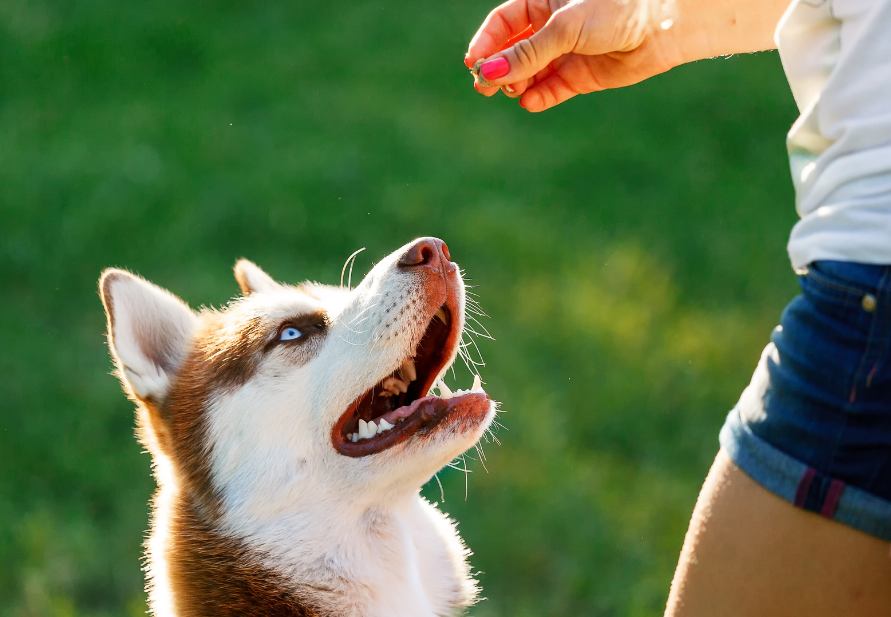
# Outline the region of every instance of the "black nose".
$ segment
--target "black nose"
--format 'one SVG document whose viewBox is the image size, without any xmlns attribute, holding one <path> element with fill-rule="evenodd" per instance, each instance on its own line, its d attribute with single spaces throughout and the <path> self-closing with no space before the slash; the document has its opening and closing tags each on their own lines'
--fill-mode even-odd
<svg viewBox="0 0 891 617">
<path fill-rule="evenodd" d="M 397 265 L 403 269 L 416 268 L 426 266 L 436 270 L 442 271 L 446 269 L 450 270 L 450 264 L 451 258 L 446 244 L 440 239 L 433 237 L 425 237 L 415 241 L 398 260 Z"/>
</svg>

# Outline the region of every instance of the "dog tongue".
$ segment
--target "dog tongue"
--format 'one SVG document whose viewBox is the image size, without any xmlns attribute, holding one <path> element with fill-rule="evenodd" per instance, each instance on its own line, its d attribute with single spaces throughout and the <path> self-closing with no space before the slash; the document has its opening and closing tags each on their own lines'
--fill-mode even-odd
<svg viewBox="0 0 891 617">
<path fill-rule="evenodd" d="M 424 397 L 414 401 L 409 405 L 404 406 L 385 414 L 382 418 L 387 420 L 390 424 L 394 424 L 400 420 L 410 416 L 420 409 L 424 419 L 430 419 L 447 406 L 446 401 L 436 397 Z"/>
<path fill-rule="evenodd" d="M 422 420 L 426 422 L 441 414 L 455 404 L 461 404 L 467 396 L 464 395 L 483 396 L 487 396 L 483 392 L 467 392 L 466 393 L 446 399 L 434 396 L 430 396 L 418 399 L 409 405 L 401 407 L 386 414 L 380 417 L 394 426 L 398 421 L 416 414 L 419 414 Z"/>
</svg>

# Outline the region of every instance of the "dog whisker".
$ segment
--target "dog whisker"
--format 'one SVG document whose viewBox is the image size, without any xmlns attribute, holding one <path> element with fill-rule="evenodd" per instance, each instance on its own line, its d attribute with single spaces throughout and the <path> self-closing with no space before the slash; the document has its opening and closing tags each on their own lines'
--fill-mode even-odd
<svg viewBox="0 0 891 617">
<path fill-rule="evenodd" d="M 441 502 L 443 503 L 445 502 L 444 491 L 443 487 L 439 478 L 439 476 L 438 472 L 433 475 L 434 476 L 439 486 L 441 494 Z"/>
<path fill-rule="evenodd" d="M 348 257 L 344 264 L 341 275 L 340 282 L 340 286 L 343 287 L 343 280 L 345 272 L 346 272 L 347 264 L 350 264 L 350 269 L 347 289 L 351 289 L 351 283 L 352 265 L 359 253 L 360 253 L 366 249 L 364 247 L 357 250 Z"/>
<path fill-rule="evenodd" d="M 378 306 L 378 303 L 373 303 L 375 304 L 371 304 L 358 313 L 351 321 L 351 323 L 360 317 L 366 312 Z"/>
</svg>

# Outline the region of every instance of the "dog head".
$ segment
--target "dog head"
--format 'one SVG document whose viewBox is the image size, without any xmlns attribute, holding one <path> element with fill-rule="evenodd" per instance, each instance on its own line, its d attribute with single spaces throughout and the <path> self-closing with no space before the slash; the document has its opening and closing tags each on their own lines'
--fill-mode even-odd
<svg viewBox="0 0 891 617">
<path fill-rule="evenodd" d="M 194 312 L 175 296 L 123 270 L 106 270 L 99 286 L 108 317 L 110 346 L 124 387 L 139 404 L 141 438 L 153 453 L 159 483 L 173 483 L 194 495 L 200 503 L 258 521 L 335 500 L 363 507 L 384 504 L 417 491 L 435 472 L 476 443 L 492 420 L 496 408 L 476 379 L 470 391 L 450 392 L 440 380 L 459 352 L 465 320 L 465 291 L 462 276 L 441 239 L 423 238 L 406 245 L 379 262 L 355 289 L 310 283 L 294 286 L 280 284 L 246 259 L 236 263 L 235 274 L 244 295 L 223 309 Z M 430 393 L 435 384 L 441 396 Z"/>
</svg>

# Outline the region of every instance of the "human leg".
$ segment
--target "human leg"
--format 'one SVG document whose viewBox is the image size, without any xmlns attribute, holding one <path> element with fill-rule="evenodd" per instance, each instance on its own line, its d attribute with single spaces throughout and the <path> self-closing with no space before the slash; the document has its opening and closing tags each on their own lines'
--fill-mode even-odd
<svg viewBox="0 0 891 617">
<path fill-rule="evenodd" d="M 800 280 L 802 294 L 788 306 L 750 382 L 720 433 L 721 450 L 700 494 L 674 580 L 666 615 L 670 617 L 698 616 L 891 615 L 891 562 L 888 543 L 891 539 L 891 267 L 840 262 L 816 262 Z"/>
<path fill-rule="evenodd" d="M 721 449 L 705 482 L 692 517 L 673 582 L 665 617 L 858 617 L 891 615 L 891 561 L 887 542 L 846 525 L 798 508 L 764 488 L 746 475 Z"/>
</svg>

